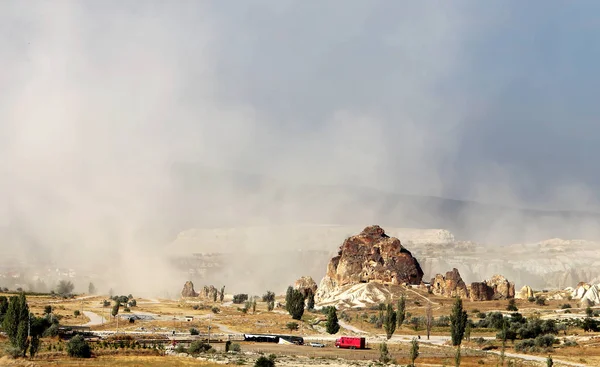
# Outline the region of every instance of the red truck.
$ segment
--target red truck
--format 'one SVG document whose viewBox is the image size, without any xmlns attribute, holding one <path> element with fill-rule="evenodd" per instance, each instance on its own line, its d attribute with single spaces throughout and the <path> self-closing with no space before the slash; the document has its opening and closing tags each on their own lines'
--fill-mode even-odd
<svg viewBox="0 0 600 367">
<path fill-rule="evenodd" d="M 366 341 L 364 337 L 341 337 L 335 341 L 335 346 L 339 348 L 360 349 L 365 349 Z"/>
</svg>

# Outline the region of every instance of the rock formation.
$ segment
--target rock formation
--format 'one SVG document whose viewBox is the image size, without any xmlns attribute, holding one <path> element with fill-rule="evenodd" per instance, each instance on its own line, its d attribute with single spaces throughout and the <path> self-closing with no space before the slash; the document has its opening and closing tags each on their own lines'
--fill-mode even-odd
<svg viewBox="0 0 600 367">
<path fill-rule="evenodd" d="M 333 257 L 328 264 L 326 276 L 322 280 L 316 293 L 316 301 L 327 298 L 329 294 L 336 291 L 340 287 L 363 283 L 376 282 L 384 284 L 420 284 L 423 276 L 423 272 L 418 262 L 407 249 L 402 246 L 399 239 L 387 236 L 381 227 L 375 225 L 367 227 L 359 234 L 346 239 L 340 247 L 337 256 Z"/>
<path fill-rule="evenodd" d="M 515 298 L 520 299 L 527 299 L 531 297 L 534 297 L 534 294 L 532 288 L 527 285 L 526 285 L 521 288 L 521 289 L 515 296 Z"/>
<path fill-rule="evenodd" d="M 494 291 L 494 299 L 509 299 L 514 298 L 515 294 L 515 287 L 514 283 L 509 282 L 504 276 L 500 275 L 495 275 L 490 279 L 485 281 L 487 285 L 491 287 Z"/>
<path fill-rule="evenodd" d="M 294 289 L 295 289 L 299 290 L 306 298 L 309 294 L 315 294 L 318 288 L 316 283 L 311 276 L 304 276 L 300 278 L 294 283 Z"/>
<path fill-rule="evenodd" d="M 455 268 L 451 271 L 447 272 L 445 276 L 438 274 L 431 280 L 430 288 L 432 293 L 439 296 L 452 297 L 469 298 L 469 292 L 467 286 L 461 277 L 457 269 Z"/>
<path fill-rule="evenodd" d="M 470 299 L 473 301 L 484 301 L 489 300 L 510 299 L 515 297 L 514 283 L 509 282 L 503 275 L 494 275 L 492 278 L 483 282 L 475 282 L 471 284 L 469 291 Z"/>
<path fill-rule="evenodd" d="M 181 293 L 182 297 L 197 297 L 198 295 L 199 294 L 195 292 L 193 283 L 191 281 L 187 281 L 184 285 L 183 289 Z"/>
<path fill-rule="evenodd" d="M 573 299 L 579 300 L 582 307 L 594 306 L 600 304 L 600 285 L 591 285 L 587 283 L 582 282 L 572 291 L 571 295 Z"/>
</svg>

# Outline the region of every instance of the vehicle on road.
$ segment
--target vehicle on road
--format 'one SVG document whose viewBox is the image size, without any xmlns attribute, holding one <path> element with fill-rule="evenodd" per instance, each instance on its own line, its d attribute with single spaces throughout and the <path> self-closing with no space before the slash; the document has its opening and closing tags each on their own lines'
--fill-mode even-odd
<svg viewBox="0 0 600 367">
<path fill-rule="evenodd" d="M 314 342 L 310 342 L 308 346 L 321 348 L 325 347 L 325 344 L 321 343 Z"/>
<path fill-rule="evenodd" d="M 338 338 L 335 343 L 335 346 L 339 348 L 358 349 L 365 349 L 366 345 L 366 339 L 363 337 L 347 337 L 341 336 L 343 337 Z"/>
</svg>

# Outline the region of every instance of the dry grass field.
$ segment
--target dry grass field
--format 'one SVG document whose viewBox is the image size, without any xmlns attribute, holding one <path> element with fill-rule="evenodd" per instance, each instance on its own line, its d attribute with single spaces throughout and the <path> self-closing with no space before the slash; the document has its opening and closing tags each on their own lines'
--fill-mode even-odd
<svg viewBox="0 0 600 367">
<path fill-rule="evenodd" d="M 298 366 L 306 365 L 335 367 L 378 360 L 379 351 L 375 343 L 370 350 L 360 351 L 341 350 L 334 347 L 329 335 L 324 330 L 325 315 L 319 312 L 305 312 L 301 321 L 296 321 L 281 307 L 269 313 L 264 302 L 258 302 L 256 311 L 249 310 L 245 313 L 239 309 L 244 306 L 230 303 L 201 302 L 195 299 L 179 300 L 163 300 L 137 299 L 138 307 L 132 307 L 130 315 L 152 316 L 152 320 L 140 320 L 130 323 L 125 319 L 119 319 L 119 333 L 150 331 L 166 334 L 174 330 L 187 335 L 192 327 L 205 334 L 211 324 L 213 334 L 226 333 L 274 333 L 317 337 L 322 335 L 327 346 L 323 348 L 266 344 L 241 343 L 242 351 L 278 354 L 277 365 Z M 216 365 L 196 359 L 153 355 L 150 350 L 105 349 L 95 348 L 96 357 L 89 360 L 69 359 L 64 352 L 49 351 L 48 345 L 60 343 L 53 339 L 44 339 L 39 357 L 34 360 L 13 360 L 2 357 L 0 365 L 29 366 L 55 365 L 60 366 L 186 366 L 190 365 L 209 366 Z M 74 317 L 74 310 L 85 311 L 106 317 L 106 322 L 91 326 L 92 330 L 116 331 L 117 319 L 110 317 L 110 307 L 103 307 L 102 302 L 109 297 L 98 296 L 64 299 L 47 296 L 27 296 L 28 302 L 33 313 L 42 316 L 45 306 L 51 305 L 55 316 L 61 316 L 61 325 L 81 325 L 90 320 L 85 316 Z M 424 325 L 415 331 L 411 325 L 403 325 L 394 334 L 408 336 L 405 342 L 389 344 L 391 356 L 400 364 L 408 364 L 408 340 L 411 335 L 421 335 L 419 365 L 436 366 L 454 365 L 454 349 L 447 346 L 426 344 Z M 555 346 L 551 352 L 553 358 L 591 366 L 600 366 L 600 338 L 597 333 L 585 333 L 580 329 L 569 329 L 568 334 L 578 338 L 578 345 L 570 347 Z M 433 296 L 422 290 L 398 287 L 396 294 L 404 293 L 406 297 L 406 310 L 410 317 L 425 315 L 427 302 L 431 302 L 434 318 L 450 315 L 453 301 L 447 298 Z M 368 321 L 373 315 L 380 315 L 377 307 L 367 307 L 360 309 L 340 309 L 337 316 L 352 327 L 368 332 L 367 336 L 381 335 L 385 332 Z M 573 316 L 585 311 L 578 308 L 576 301 L 550 300 L 543 307 L 524 300 L 516 300 L 520 313 L 527 317 L 555 317 L 563 303 L 571 303 Z M 496 365 L 499 359 L 498 355 L 482 352 L 480 344 L 466 342 L 460 366 Z M 464 301 L 464 307 L 471 319 L 478 321 L 478 313 L 497 311 L 506 313 L 507 301 L 473 302 Z M 495 331 L 473 329 L 471 337 L 494 337 Z M 513 366 L 540 366 L 540 362 L 526 361 L 515 357 Z M 432 335 L 449 336 L 449 327 L 433 327 Z M 290 332 L 286 324 L 293 321 L 299 323 L 299 330 Z M 251 364 L 252 357 L 240 357 L 239 363 Z M 338 335 L 353 335 L 352 331 L 343 328 Z M 515 353 L 512 343 L 508 343 L 506 353 Z M 486 343 L 499 349 L 500 343 L 496 341 Z M 215 349 L 222 350 L 224 344 L 215 344 Z M 184 316 L 193 316 L 193 321 L 185 321 Z M 548 352 L 536 354 L 545 358 Z M 397 298 L 390 300 L 396 306 Z M 121 310 L 120 315 L 129 315 Z"/>
</svg>

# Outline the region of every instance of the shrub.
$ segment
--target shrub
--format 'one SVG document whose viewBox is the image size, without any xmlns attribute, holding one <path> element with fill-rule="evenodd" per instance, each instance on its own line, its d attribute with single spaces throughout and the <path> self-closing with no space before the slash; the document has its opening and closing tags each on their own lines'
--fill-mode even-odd
<svg viewBox="0 0 600 367">
<path fill-rule="evenodd" d="M 79 317 L 81 313 L 80 312 L 79 310 L 75 310 L 73 313 L 75 317 Z"/>
<path fill-rule="evenodd" d="M 515 299 L 511 299 L 508 301 L 507 310 L 510 311 L 518 311 L 518 306 L 517 308 Z"/>
<path fill-rule="evenodd" d="M 239 343 L 232 343 L 230 346 L 229 350 L 235 352 L 241 352 L 241 347 Z"/>
<path fill-rule="evenodd" d="M 211 308 L 211 311 L 216 314 L 218 314 L 220 311 L 219 307 L 214 306 L 214 307 Z"/>
<path fill-rule="evenodd" d="M 265 302 L 274 302 L 275 300 L 275 293 L 271 291 L 267 291 L 262 297 L 262 301 Z"/>
<path fill-rule="evenodd" d="M 46 337 L 54 337 L 58 335 L 59 329 L 58 324 L 53 324 L 44 331 L 43 336 Z"/>
<path fill-rule="evenodd" d="M 299 326 L 297 322 L 288 322 L 286 325 L 287 328 L 291 331 L 298 330 Z"/>
<path fill-rule="evenodd" d="M 536 301 L 536 298 L 534 297 L 528 297 L 528 302 L 532 303 Z"/>
<path fill-rule="evenodd" d="M 195 341 L 190 344 L 190 345 L 188 349 L 188 353 L 193 354 L 202 353 L 210 351 L 212 348 L 209 344 L 199 341 Z"/>
<path fill-rule="evenodd" d="M 248 299 L 248 294 L 237 294 L 233 296 L 233 303 L 236 304 L 241 304 L 247 301 Z"/>
<path fill-rule="evenodd" d="M 558 339 L 552 335 L 540 335 L 535 338 L 534 343 L 535 341 L 535 346 L 538 347 L 546 348 L 550 347 L 554 344 L 558 343 Z"/>
<path fill-rule="evenodd" d="M 569 309 L 573 307 L 569 304 L 564 304 L 559 307 L 562 309 Z"/>
<path fill-rule="evenodd" d="M 89 345 L 82 336 L 78 335 L 70 340 L 67 344 L 67 352 L 69 356 L 79 358 L 91 358 L 91 349 Z"/>
<path fill-rule="evenodd" d="M 275 365 L 274 357 L 273 359 L 265 357 L 266 356 L 260 356 L 256 361 L 254 365 L 254 367 L 274 367 Z M 272 354 L 270 357 L 273 356 Z"/>
<path fill-rule="evenodd" d="M 195 328 L 192 328 L 189 330 L 191 335 L 199 335 L 199 330 Z"/>
<path fill-rule="evenodd" d="M 536 305 L 544 306 L 546 305 L 546 301 L 545 298 L 541 297 L 537 297 L 535 300 Z"/>
<path fill-rule="evenodd" d="M 185 353 L 187 352 L 185 348 L 182 344 L 180 344 L 176 346 L 174 350 L 175 350 L 176 353 Z"/>
<path fill-rule="evenodd" d="M 519 352 L 523 352 L 534 351 L 535 349 L 535 343 L 534 339 L 526 339 L 515 343 L 515 350 Z"/>
</svg>

